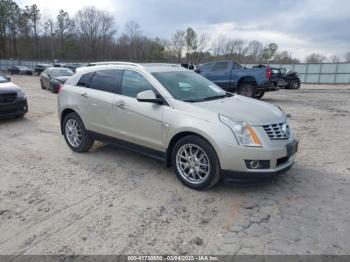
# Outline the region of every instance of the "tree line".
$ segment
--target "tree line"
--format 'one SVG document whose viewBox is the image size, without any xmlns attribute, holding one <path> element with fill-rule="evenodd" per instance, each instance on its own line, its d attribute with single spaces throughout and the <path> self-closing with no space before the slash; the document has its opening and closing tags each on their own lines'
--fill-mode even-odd
<svg viewBox="0 0 350 262">
<path fill-rule="evenodd" d="M 119 36 L 115 17 L 108 11 L 98 9 L 94 7 L 85 7 L 78 11 L 73 17 L 66 11 L 60 10 L 55 18 L 45 18 L 36 4 L 22 8 L 17 5 L 13 0 L 0 0 L 0 58 L 19 59 L 78 61 L 113 60 L 142 61 L 163 61 L 180 63 L 180 62 L 197 64 L 201 62 L 226 59 L 233 59 L 241 63 L 299 63 L 300 61 L 292 56 L 288 51 L 280 50 L 276 42 L 265 45 L 257 40 L 246 42 L 238 38 L 229 38 L 223 35 L 212 40 L 208 34 L 196 32 L 192 27 L 183 30 L 177 30 L 170 39 L 151 38 L 144 35 L 139 24 L 134 21 L 127 22 Z M 336 56 L 327 57 L 317 53 L 307 56 L 306 63 L 339 62 L 340 58 Z M 350 52 L 344 56 L 345 61 L 350 62 Z"/>
</svg>

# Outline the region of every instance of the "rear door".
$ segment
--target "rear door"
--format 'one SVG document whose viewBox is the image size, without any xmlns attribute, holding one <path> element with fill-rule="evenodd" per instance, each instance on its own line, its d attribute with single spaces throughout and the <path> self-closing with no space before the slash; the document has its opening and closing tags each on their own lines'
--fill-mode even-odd
<svg viewBox="0 0 350 262">
<path fill-rule="evenodd" d="M 81 83 L 81 85 L 88 85 L 80 94 L 85 101 L 84 113 L 86 122 L 89 130 L 108 136 L 119 137 L 119 129 L 118 127 L 121 122 L 121 111 L 115 111 L 113 107 L 116 94 L 120 92 L 123 70 L 114 69 L 104 70 L 95 72 L 91 77 L 88 83 Z"/>
<path fill-rule="evenodd" d="M 114 111 L 117 112 L 122 111 L 122 122 L 120 127 L 122 130 L 124 139 L 129 142 L 160 151 L 164 149 L 162 141 L 162 122 L 164 105 L 160 105 L 146 102 L 139 102 L 136 98 L 137 94 L 146 90 L 152 90 L 159 95 L 156 90 L 147 78 L 147 77 L 139 72 L 132 70 L 125 70 L 123 76 L 120 96 L 116 96 Z M 113 124 L 117 124 L 115 120 Z"/>
</svg>

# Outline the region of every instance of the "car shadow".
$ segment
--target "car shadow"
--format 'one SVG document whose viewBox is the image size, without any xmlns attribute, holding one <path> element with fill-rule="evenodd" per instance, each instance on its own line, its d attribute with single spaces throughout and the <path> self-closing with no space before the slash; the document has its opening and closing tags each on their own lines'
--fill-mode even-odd
<svg viewBox="0 0 350 262">
<path fill-rule="evenodd" d="M 153 165 L 155 168 L 155 170 L 162 170 L 162 173 L 176 176 L 172 168 L 173 167 L 166 167 L 165 163 L 151 157 L 135 152 L 131 150 L 122 148 L 115 145 L 106 144 L 101 142 L 97 142 L 90 151 L 92 153 L 104 157 L 108 155 L 114 159 L 117 155 L 117 159 L 125 163 L 133 164 L 137 164 L 138 166 L 147 165 Z M 283 184 L 290 171 L 286 171 L 286 173 L 280 175 L 275 177 L 264 180 L 258 181 L 254 181 L 234 182 L 226 183 L 223 181 L 220 182 L 212 189 L 197 192 L 207 192 L 213 190 L 216 192 L 219 191 L 226 191 L 228 192 L 234 190 L 243 193 L 255 192 L 258 190 L 264 191 L 276 185 L 281 183 Z"/>
</svg>

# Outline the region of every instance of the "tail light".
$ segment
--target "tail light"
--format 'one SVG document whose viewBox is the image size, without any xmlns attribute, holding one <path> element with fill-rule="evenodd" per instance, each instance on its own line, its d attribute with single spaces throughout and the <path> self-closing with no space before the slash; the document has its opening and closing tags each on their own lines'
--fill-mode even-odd
<svg viewBox="0 0 350 262">
<path fill-rule="evenodd" d="M 57 93 L 61 93 L 59 92 L 63 89 L 64 85 L 62 84 L 58 84 L 57 87 Z"/>
<path fill-rule="evenodd" d="M 269 65 L 267 65 L 266 70 L 266 77 L 269 81 L 272 75 L 272 70 L 271 70 Z"/>
</svg>

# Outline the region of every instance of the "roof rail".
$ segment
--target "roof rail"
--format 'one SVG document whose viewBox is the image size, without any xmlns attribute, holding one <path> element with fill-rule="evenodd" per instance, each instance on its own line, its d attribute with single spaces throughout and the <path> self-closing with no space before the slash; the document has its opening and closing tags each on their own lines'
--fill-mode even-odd
<svg viewBox="0 0 350 262">
<path fill-rule="evenodd" d="M 128 62 L 114 61 L 107 61 L 105 62 L 94 62 L 90 63 L 89 62 L 90 66 L 107 65 L 128 65 L 137 67 L 142 68 L 143 68 L 140 64 Z"/>
</svg>

